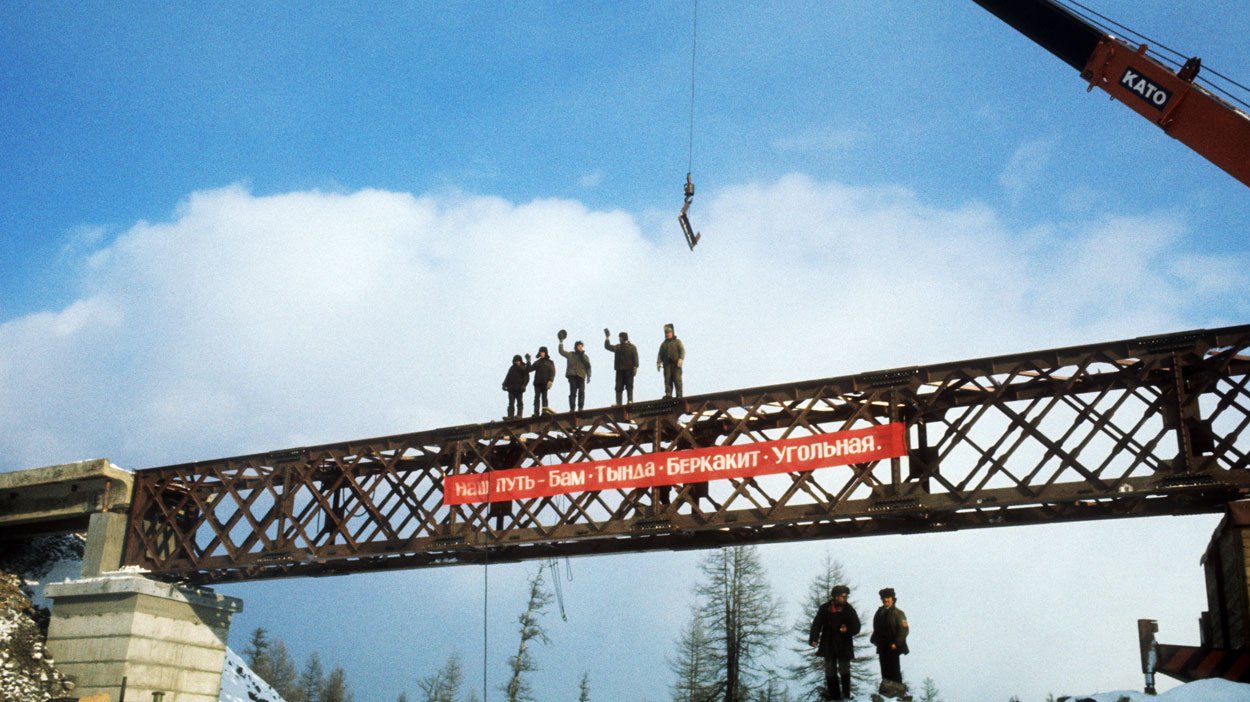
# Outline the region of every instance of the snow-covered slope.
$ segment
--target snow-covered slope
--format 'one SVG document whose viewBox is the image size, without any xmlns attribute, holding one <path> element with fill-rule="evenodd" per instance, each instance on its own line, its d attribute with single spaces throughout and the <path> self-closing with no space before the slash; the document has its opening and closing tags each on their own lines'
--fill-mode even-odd
<svg viewBox="0 0 1250 702">
<path fill-rule="evenodd" d="M 222 680 L 219 702 L 285 702 L 272 687 L 257 676 L 235 652 L 227 648 Z"/>
</svg>

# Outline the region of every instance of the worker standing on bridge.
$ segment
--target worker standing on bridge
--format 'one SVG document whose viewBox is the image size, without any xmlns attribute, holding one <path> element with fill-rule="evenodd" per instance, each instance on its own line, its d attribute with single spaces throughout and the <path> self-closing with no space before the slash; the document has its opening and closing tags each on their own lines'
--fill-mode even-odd
<svg viewBox="0 0 1250 702">
<path fill-rule="evenodd" d="M 502 385 L 503 389 L 508 393 L 508 404 L 507 419 L 523 416 L 523 394 L 529 382 L 529 369 L 520 355 L 514 355 L 511 366 L 508 370 Z"/>
<path fill-rule="evenodd" d="M 664 332 L 665 340 L 661 343 L 657 357 L 657 371 L 663 370 L 665 391 L 664 398 L 676 397 L 680 399 L 683 395 L 682 386 L 682 368 L 685 354 L 684 345 L 675 335 L 674 327 L 672 323 L 664 325 Z"/>
<path fill-rule="evenodd" d="M 879 692 L 883 695 L 898 697 L 906 693 L 907 687 L 903 684 L 900 663 L 900 655 L 910 653 L 906 642 L 909 631 L 909 626 L 905 613 L 896 607 L 896 594 L 893 588 L 886 587 L 878 592 L 883 603 L 874 616 L 872 634 L 870 640 L 876 647 L 878 653 L 882 680 Z"/>
<path fill-rule="evenodd" d="M 565 378 L 569 381 L 570 393 L 569 399 L 570 405 L 570 411 L 579 411 L 584 409 L 586 384 L 591 380 L 591 363 L 584 351 L 584 344 L 580 341 L 575 342 L 573 352 L 566 351 L 563 345 L 563 341 L 567 333 L 562 329 L 558 335 L 559 344 L 558 351 L 567 361 Z"/>
<path fill-rule="evenodd" d="M 639 364 L 639 359 L 637 348 L 629 341 L 628 334 L 622 331 L 618 335 L 620 344 L 610 344 L 610 331 L 605 328 L 605 335 L 604 348 L 614 353 L 614 368 L 616 373 L 615 384 L 615 405 L 620 406 L 622 402 L 622 392 L 627 390 L 627 400 L 631 405 L 633 401 L 634 380 Z"/>
<path fill-rule="evenodd" d="M 534 373 L 534 415 L 537 416 L 544 411 L 549 410 L 548 393 L 556 376 L 556 368 L 554 362 L 550 357 L 547 346 L 541 346 L 538 350 L 538 359 L 530 363 L 530 356 L 526 354 L 527 369 Z"/>
<path fill-rule="evenodd" d="M 850 663 L 854 655 L 854 638 L 861 630 L 861 621 L 856 611 L 848 602 L 850 589 L 845 585 L 835 585 L 831 591 L 830 600 L 821 605 L 812 622 L 809 635 L 809 642 L 812 647 L 817 647 L 817 655 L 823 658 L 826 683 L 825 699 L 836 700 L 852 700 Z"/>
</svg>

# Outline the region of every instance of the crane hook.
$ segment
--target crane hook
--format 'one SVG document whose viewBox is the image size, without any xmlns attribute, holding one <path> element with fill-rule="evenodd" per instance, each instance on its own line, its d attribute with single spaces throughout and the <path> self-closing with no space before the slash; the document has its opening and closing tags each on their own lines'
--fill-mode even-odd
<svg viewBox="0 0 1250 702">
<path fill-rule="evenodd" d="M 695 246 L 701 237 L 701 234 L 693 231 L 687 216 L 687 212 L 691 204 L 695 191 L 695 187 L 691 178 L 691 173 L 688 172 L 686 182 L 684 188 L 684 203 L 679 214 L 678 219 L 690 250 L 693 251 Z"/>
</svg>

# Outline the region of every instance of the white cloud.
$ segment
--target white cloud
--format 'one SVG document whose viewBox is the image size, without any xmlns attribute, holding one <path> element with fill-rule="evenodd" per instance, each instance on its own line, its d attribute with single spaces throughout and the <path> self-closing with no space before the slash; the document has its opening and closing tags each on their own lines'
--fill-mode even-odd
<svg viewBox="0 0 1250 702">
<path fill-rule="evenodd" d="M 604 176 L 604 171 L 597 169 L 593 171 L 585 173 L 580 177 L 578 183 L 581 188 L 592 188 L 596 187 L 602 183 Z"/>
<path fill-rule="evenodd" d="M 1055 145 L 1053 140 L 1041 139 L 1023 143 L 1015 149 L 999 177 L 999 183 L 1004 188 L 1013 204 L 1018 204 L 1027 193 L 1041 185 L 1047 171 L 1050 159 Z"/>
</svg>

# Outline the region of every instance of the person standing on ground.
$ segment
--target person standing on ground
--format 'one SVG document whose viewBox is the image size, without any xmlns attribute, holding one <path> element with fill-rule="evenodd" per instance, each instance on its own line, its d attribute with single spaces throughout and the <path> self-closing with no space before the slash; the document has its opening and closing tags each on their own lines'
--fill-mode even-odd
<svg viewBox="0 0 1250 702">
<path fill-rule="evenodd" d="M 826 683 L 825 700 L 848 700 L 852 699 L 851 682 L 851 661 L 854 655 L 854 638 L 861 630 L 861 621 L 856 611 L 848 602 L 850 589 L 845 584 L 832 587 L 830 600 L 821 605 L 812 622 L 809 637 L 810 646 L 817 648 L 816 654 L 823 658 Z"/>
<path fill-rule="evenodd" d="M 634 379 L 639 365 L 639 359 L 637 349 L 630 341 L 626 332 L 618 333 L 619 343 L 614 345 L 610 343 L 610 331 L 605 328 L 605 335 L 604 348 L 614 353 L 614 368 L 616 373 L 615 386 L 615 405 L 622 405 L 622 391 L 627 391 L 627 402 L 633 404 Z"/>
<path fill-rule="evenodd" d="M 682 368 L 685 354 L 684 345 L 675 335 L 673 324 L 665 324 L 664 329 L 665 340 L 661 343 L 657 357 L 657 371 L 663 370 L 665 390 L 664 398 L 676 397 L 680 399 L 683 395 L 682 384 Z"/>
<path fill-rule="evenodd" d="M 508 370 L 502 385 L 503 389 L 508 393 L 508 404 L 507 419 L 523 416 L 523 394 L 529 382 L 529 370 L 520 355 L 514 355 L 511 366 Z"/>
<path fill-rule="evenodd" d="M 575 342 L 573 352 L 567 352 L 562 344 L 566 334 L 562 329 L 558 336 L 559 341 L 558 352 L 567 360 L 566 375 L 570 388 L 570 411 L 579 411 L 584 409 L 586 385 L 590 382 L 591 374 L 591 363 L 584 351 L 584 344 L 580 341 Z"/>
<path fill-rule="evenodd" d="M 537 416 L 545 410 L 549 410 L 548 393 L 556 376 L 556 366 L 550 357 L 547 346 L 541 346 L 538 351 L 538 359 L 530 364 L 530 356 L 526 353 L 527 369 L 534 372 L 534 415 Z"/>
<path fill-rule="evenodd" d="M 873 632 L 869 641 L 877 647 L 882 680 L 880 691 L 883 695 L 899 696 L 906 693 L 906 687 L 903 683 L 900 665 L 900 655 L 910 653 L 906 642 L 909 631 L 909 626 L 905 613 L 896 607 L 896 594 L 893 588 L 886 587 L 878 592 L 883 603 L 874 616 Z"/>
</svg>

